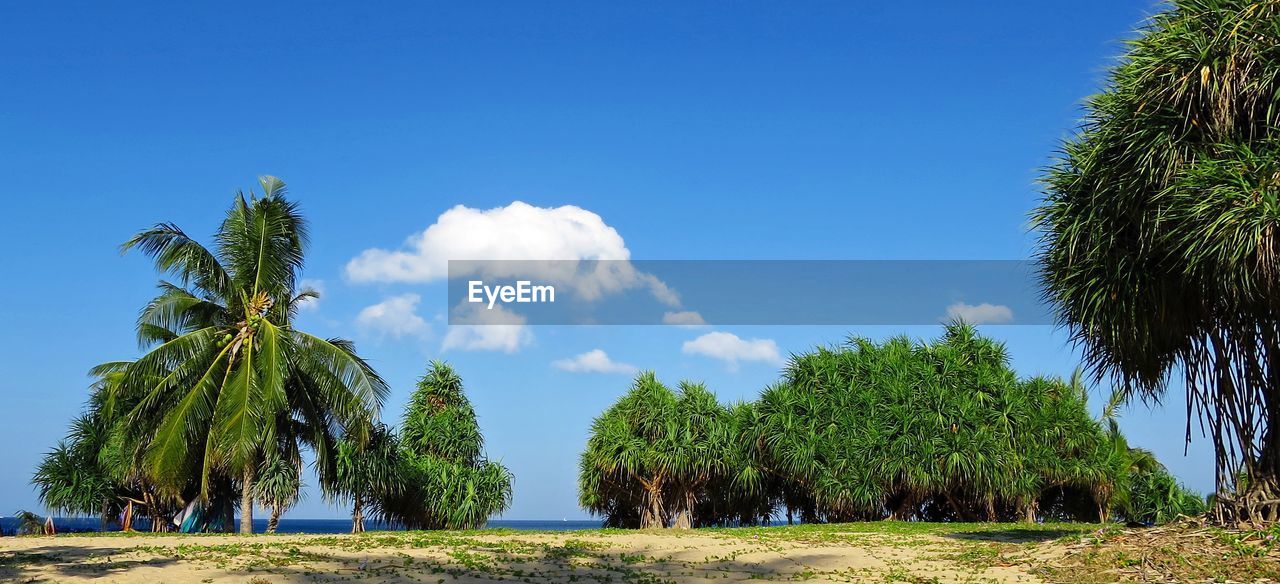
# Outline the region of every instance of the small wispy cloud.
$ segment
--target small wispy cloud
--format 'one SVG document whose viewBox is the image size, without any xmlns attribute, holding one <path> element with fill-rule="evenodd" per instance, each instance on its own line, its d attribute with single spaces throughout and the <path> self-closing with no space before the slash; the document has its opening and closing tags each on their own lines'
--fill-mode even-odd
<svg viewBox="0 0 1280 584">
<path fill-rule="evenodd" d="M 476 324 L 450 324 L 443 340 L 442 350 L 458 349 L 472 351 L 500 351 L 508 353 L 515 353 L 522 347 L 532 342 L 533 335 L 526 325 L 527 319 L 500 306 L 488 310 L 477 304 L 467 304 L 457 308 L 454 314 L 459 322 Z"/>
<path fill-rule="evenodd" d="M 696 328 L 707 324 L 701 315 L 695 311 L 677 311 L 673 312 L 665 312 L 662 321 L 664 325 L 673 325 L 688 328 Z"/>
<path fill-rule="evenodd" d="M 551 366 L 563 371 L 578 373 L 606 373 L 633 374 L 638 370 L 634 365 L 614 361 L 601 349 L 595 349 L 571 358 L 553 361 Z"/>
<path fill-rule="evenodd" d="M 397 338 L 412 336 L 426 335 L 430 330 L 429 324 L 415 312 L 420 299 L 418 294 L 408 293 L 387 298 L 381 302 L 364 308 L 357 314 L 356 325 L 364 331 Z"/>
<path fill-rule="evenodd" d="M 730 370 L 737 370 L 740 362 L 760 362 L 780 365 L 783 361 L 776 342 L 770 339 L 753 339 L 745 340 L 731 333 L 715 331 L 705 334 L 697 338 L 683 343 L 682 350 L 685 354 L 706 356 L 726 362 Z"/>
<path fill-rule="evenodd" d="M 947 321 L 959 319 L 971 324 L 1007 324 L 1013 322 L 1013 312 L 1008 306 L 985 303 L 973 305 L 962 302 L 956 302 L 946 307 L 946 316 L 942 319 Z"/>
</svg>

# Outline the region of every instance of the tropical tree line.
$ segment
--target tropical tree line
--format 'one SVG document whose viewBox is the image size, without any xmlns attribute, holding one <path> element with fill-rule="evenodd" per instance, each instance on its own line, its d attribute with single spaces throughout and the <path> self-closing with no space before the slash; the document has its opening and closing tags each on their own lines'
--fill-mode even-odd
<svg viewBox="0 0 1280 584">
<path fill-rule="evenodd" d="M 398 436 L 377 422 L 389 387 L 347 340 L 314 336 L 293 326 L 298 309 L 319 294 L 298 285 L 308 239 L 306 223 L 279 178 L 262 177 L 260 193 L 238 193 L 208 248 L 168 222 L 143 230 L 121 246 L 124 251 L 137 250 L 151 258 L 162 277 L 157 296 L 141 310 L 135 329 L 144 354 L 135 360 L 104 363 L 91 371 L 95 378 L 84 413 L 73 422 L 67 437 L 45 456 L 33 478 L 43 505 L 56 512 L 97 516 L 131 530 L 135 517 L 149 517 L 152 530 L 166 530 L 179 515 L 184 531 L 229 531 L 239 508 L 239 531 L 251 534 L 255 504 L 270 509 L 269 530 L 302 493 L 303 452 L 309 452 L 321 492 L 330 498 L 351 498 L 356 529 L 362 529 L 363 505 L 369 504 L 391 522 L 422 527 L 477 525 L 510 503 L 510 475 L 503 466 L 483 460 L 478 425 L 457 376 L 444 364 L 434 363 L 418 389 Z M 432 450 L 437 439 L 454 445 L 455 451 Z"/>
<path fill-rule="evenodd" d="M 1069 380 L 1042 377 L 1018 378 L 1009 365 L 1004 346 L 957 322 L 931 343 L 896 337 L 880 343 L 860 338 L 793 357 L 782 378 L 752 402 L 722 404 L 701 384 L 682 382 L 672 391 L 650 372 L 640 374 L 628 392 L 594 421 L 579 467 L 580 503 L 611 526 L 640 528 L 756 524 L 778 521 L 831 522 L 860 520 L 995 521 L 1047 519 L 1104 520 L 1116 518 L 1149 524 L 1204 512 L 1205 500 L 1181 486 L 1147 451 L 1130 447 L 1116 425 L 1116 399 L 1095 420 L 1086 407 L 1087 392 L 1078 373 Z"/>
</svg>

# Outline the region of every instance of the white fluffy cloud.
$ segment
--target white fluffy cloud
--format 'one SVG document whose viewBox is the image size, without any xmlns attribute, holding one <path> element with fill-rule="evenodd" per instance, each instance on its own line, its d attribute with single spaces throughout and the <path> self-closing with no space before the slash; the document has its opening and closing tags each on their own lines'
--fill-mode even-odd
<svg viewBox="0 0 1280 584">
<path fill-rule="evenodd" d="M 604 295 L 632 289 L 648 289 L 655 298 L 669 306 L 678 306 L 678 296 L 654 276 L 636 270 L 629 262 L 630 253 L 619 233 L 594 212 L 572 205 L 543 208 L 516 201 L 504 207 L 482 210 L 458 205 L 446 211 L 422 232 L 411 236 L 400 250 L 368 249 L 347 263 L 346 276 L 355 282 L 428 282 L 448 278 L 448 260 L 571 260 L 538 266 L 546 272 L 536 275 L 552 283 L 569 287 L 583 300 L 594 300 Z M 529 264 L 508 265 L 486 263 L 470 268 L 480 273 L 461 274 L 492 278 L 528 276 Z M 583 270 L 575 260 L 622 260 L 595 264 L 592 270 Z"/>
<path fill-rule="evenodd" d="M 552 363 L 553 367 L 565 371 L 579 373 L 611 373 L 632 374 L 636 372 L 637 368 L 629 364 L 613 361 L 602 349 L 595 349 L 571 358 L 557 360 Z"/>
<path fill-rule="evenodd" d="M 1002 305 L 995 305 L 988 303 L 972 305 L 961 302 L 957 302 L 947 307 L 945 320 L 961 319 L 970 324 L 1007 324 L 1013 322 L 1013 312 L 1009 307 Z"/>
<path fill-rule="evenodd" d="M 688 328 L 695 328 L 700 326 L 704 326 L 707 324 L 698 312 L 692 311 L 676 311 L 672 312 L 665 312 L 662 320 L 663 324 L 680 326 Z"/>
<path fill-rule="evenodd" d="M 415 313 L 420 297 L 416 294 L 409 293 L 388 298 L 381 302 L 364 308 L 357 314 L 356 323 L 363 330 L 397 338 L 414 335 L 423 335 L 429 332 L 430 328 L 427 322 Z"/>
<path fill-rule="evenodd" d="M 533 336 L 526 326 L 526 318 L 498 306 L 488 310 L 482 306 L 465 304 L 455 309 L 455 322 L 464 322 L 477 324 L 451 324 L 443 340 L 442 350 L 458 349 L 469 350 L 500 351 L 513 354 L 520 348 L 532 342 Z"/>
<path fill-rule="evenodd" d="M 783 361 L 776 342 L 770 339 L 754 339 L 744 340 L 731 333 L 717 331 L 705 334 L 695 339 L 683 343 L 682 351 L 686 354 L 705 356 L 725 361 L 731 370 L 736 370 L 740 362 L 761 362 L 781 365 Z"/>
</svg>

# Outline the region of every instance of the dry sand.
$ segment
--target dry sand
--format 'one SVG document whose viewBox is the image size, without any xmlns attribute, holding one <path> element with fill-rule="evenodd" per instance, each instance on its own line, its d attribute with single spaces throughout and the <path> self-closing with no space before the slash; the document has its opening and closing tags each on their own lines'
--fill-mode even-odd
<svg viewBox="0 0 1280 584">
<path fill-rule="evenodd" d="M 803 580 L 813 582 L 899 581 L 904 582 L 1037 582 L 1029 563 L 1008 563 L 999 552 L 1037 544 L 975 541 L 935 534 L 837 533 L 809 540 L 715 531 L 669 532 L 590 532 L 546 533 L 373 533 L 361 535 L 191 536 L 161 535 L 0 538 L 0 581 L 221 583 L 334 582 L 368 579 L 383 582 L 686 582 L 764 580 Z"/>
</svg>

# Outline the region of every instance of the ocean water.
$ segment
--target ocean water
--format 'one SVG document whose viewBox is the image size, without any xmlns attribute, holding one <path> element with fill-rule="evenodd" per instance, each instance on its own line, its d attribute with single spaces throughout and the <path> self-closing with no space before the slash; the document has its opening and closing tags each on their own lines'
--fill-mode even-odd
<svg viewBox="0 0 1280 584">
<path fill-rule="evenodd" d="M 504 520 L 499 519 L 489 521 L 487 528 L 494 529 L 502 528 L 519 530 L 568 531 L 600 528 L 601 522 L 597 520 Z M 282 518 L 277 531 L 281 533 L 314 533 L 325 534 L 350 532 L 352 522 L 348 519 L 296 519 Z M 101 527 L 100 518 L 86 518 L 68 517 L 55 519 L 55 527 L 59 533 L 100 531 Z M 11 517 L 0 517 L 0 534 L 11 535 L 15 533 L 18 526 L 18 519 Z M 386 530 L 392 528 L 378 522 L 366 520 L 366 530 Z M 263 533 L 266 529 L 267 519 L 255 519 L 255 533 Z M 135 529 L 148 530 L 147 522 L 135 523 Z"/>
</svg>

